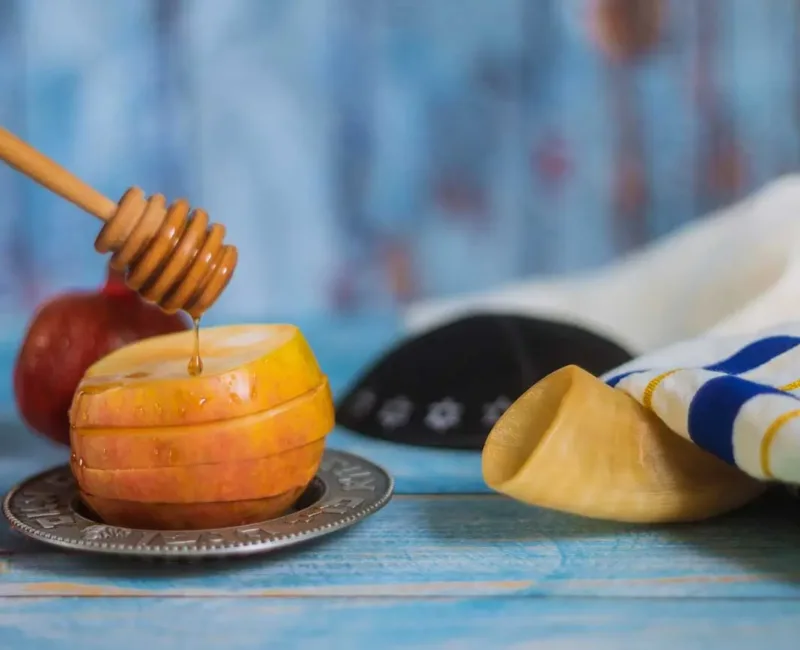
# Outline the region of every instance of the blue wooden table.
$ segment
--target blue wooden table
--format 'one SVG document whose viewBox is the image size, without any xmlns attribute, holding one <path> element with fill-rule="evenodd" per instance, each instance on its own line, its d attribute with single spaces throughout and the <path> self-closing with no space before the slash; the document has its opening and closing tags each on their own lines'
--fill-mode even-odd
<svg viewBox="0 0 800 650">
<path fill-rule="evenodd" d="M 131 563 L 66 553 L 27 541 L 0 524 L 0 650 L 84 650 L 322 648 L 430 648 L 460 650 L 513 648 L 692 649 L 800 649 L 800 505 L 776 494 L 736 514 L 692 526 L 633 526 L 587 520 L 528 507 L 488 492 L 481 479 L 478 453 L 423 450 L 368 440 L 340 429 L 330 437 L 330 446 L 359 453 L 387 467 L 397 479 L 397 495 L 387 507 L 351 530 L 295 550 L 246 560 L 186 566 Z M 0 403 L 2 407 L 0 481 L 3 492 L 31 473 L 66 460 L 68 454 L 25 430 L 14 415 L 9 380 L 15 341 L 0 347 Z M 397 335 L 391 323 L 365 322 L 304 327 L 336 391 L 341 391 L 359 368 Z"/>
</svg>

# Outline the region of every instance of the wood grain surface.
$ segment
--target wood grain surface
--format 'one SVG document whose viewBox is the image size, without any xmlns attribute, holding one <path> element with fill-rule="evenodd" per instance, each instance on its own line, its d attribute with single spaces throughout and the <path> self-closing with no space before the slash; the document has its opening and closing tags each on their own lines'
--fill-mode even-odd
<svg viewBox="0 0 800 650">
<path fill-rule="evenodd" d="M 317 650 L 348 648 L 436 650 L 643 650 L 691 650 L 768 648 L 772 650 L 796 650 L 800 602 L 787 600 L 721 601 L 614 599 L 566 599 L 507 598 L 411 599 L 372 598 L 295 600 L 223 599 L 47 599 L 0 599 L 0 635 L 6 648 L 33 650 L 76 648 L 83 650 L 122 650 L 200 648 L 235 650 L 274 648 Z"/>
<path fill-rule="evenodd" d="M 422 495 L 397 497 L 385 509 L 349 531 L 301 547 L 261 557 L 233 561 L 178 564 L 120 561 L 49 550 L 14 535 L 3 534 L 0 564 L 0 596 L 217 596 L 221 597 L 424 596 L 447 597 L 505 595 L 591 597 L 800 598 L 800 527 L 788 517 L 790 505 L 777 498 L 753 506 L 738 514 L 697 525 L 678 527 L 636 527 L 586 520 L 524 506 L 499 496 Z"/>
</svg>

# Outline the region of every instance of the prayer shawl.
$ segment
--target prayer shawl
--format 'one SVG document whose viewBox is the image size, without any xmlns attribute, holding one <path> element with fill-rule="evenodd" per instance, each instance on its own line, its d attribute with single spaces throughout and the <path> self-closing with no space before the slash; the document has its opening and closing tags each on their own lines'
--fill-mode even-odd
<svg viewBox="0 0 800 650">
<path fill-rule="evenodd" d="M 663 421 L 672 431 L 755 478 L 794 484 L 800 483 L 800 322 L 771 328 L 751 335 L 708 336 L 673 345 L 658 352 L 642 356 L 602 376 L 609 385 L 625 392 Z"/>
</svg>

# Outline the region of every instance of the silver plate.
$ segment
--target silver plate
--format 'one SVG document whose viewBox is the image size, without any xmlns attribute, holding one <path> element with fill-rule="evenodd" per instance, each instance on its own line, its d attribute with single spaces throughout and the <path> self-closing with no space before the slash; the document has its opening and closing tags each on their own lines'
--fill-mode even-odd
<svg viewBox="0 0 800 650">
<path fill-rule="evenodd" d="M 276 550 L 326 535 L 350 526 L 380 509 L 391 499 L 394 481 L 382 468 L 358 456 L 340 451 L 326 450 L 318 473 L 290 513 L 280 517 L 253 524 L 228 528 L 185 531 L 166 531 L 134 529 L 103 524 L 82 504 L 69 466 L 60 466 L 33 476 L 12 489 L 3 500 L 3 512 L 13 529 L 30 538 L 65 549 L 129 557 L 173 559 L 192 559 L 246 555 Z"/>
</svg>

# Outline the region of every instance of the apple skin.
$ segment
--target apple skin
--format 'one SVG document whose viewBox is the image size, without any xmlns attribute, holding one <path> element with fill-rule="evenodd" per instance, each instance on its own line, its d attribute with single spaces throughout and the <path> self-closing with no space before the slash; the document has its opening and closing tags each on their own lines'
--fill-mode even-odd
<svg viewBox="0 0 800 650">
<path fill-rule="evenodd" d="M 87 370 L 76 391 L 70 410 L 70 422 L 76 428 L 132 428 L 185 426 L 233 419 L 274 408 L 316 388 L 325 378 L 311 349 L 298 327 L 281 324 L 267 325 L 235 325 L 207 328 L 201 334 L 201 351 L 205 367 L 202 375 L 193 378 L 185 370 L 193 348 L 193 338 L 190 332 L 155 337 L 115 351 L 101 359 Z M 238 355 L 218 342 L 218 337 L 248 336 L 248 332 L 269 339 L 261 348 L 256 344 L 246 354 L 248 358 L 236 363 L 225 363 Z"/>
<path fill-rule="evenodd" d="M 178 313 L 168 315 L 156 306 L 145 302 L 111 274 L 103 290 L 91 292 L 70 292 L 54 297 L 40 306 L 29 325 L 14 365 L 13 382 L 16 405 L 21 418 L 31 429 L 60 444 L 70 445 L 70 428 L 69 413 L 74 394 L 86 370 L 99 359 L 122 346 L 148 337 L 185 330 L 190 326 L 189 319 Z"/>
<path fill-rule="evenodd" d="M 321 371 L 307 342 L 297 328 L 286 324 L 214 327 L 206 331 L 203 374 L 193 377 L 185 371 L 192 334 L 185 332 L 151 338 L 115 351 L 97 361 L 84 374 L 72 400 L 70 412 L 72 454 L 70 466 L 85 504 L 107 523 L 130 527 L 183 530 L 232 526 L 268 519 L 287 512 L 313 479 L 322 460 L 327 436 L 335 425 L 333 401 L 327 378 Z"/>
<path fill-rule="evenodd" d="M 335 416 L 332 396 L 327 380 L 311 392 L 289 401 L 273 409 L 248 416 L 198 425 L 178 427 L 116 429 L 71 429 L 71 450 L 86 468 L 102 470 L 122 469 L 127 470 L 186 466 L 249 460 L 267 457 L 313 442 L 327 435 L 335 427 Z"/>
<path fill-rule="evenodd" d="M 81 499 L 102 521 L 110 525 L 139 529 L 160 530 L 199 530 L 224 528 L 265 521 L 286 514 L 304 491 L 305 487 L 299 486 L 281 494 L 260 499 L 215 503 L 168 504 L 162 503 L 145 503 L 103 498 L 81 492 Z"/>
<path fill-rule="evenodd" d="M 123 470 L 99 470 L 85 467 L 73 456 L 70 462 L 72 470 L 81 491 L 99 497 L 136 502 L 185 504 L 251 500 L 275 496 L 295 488 L 304 488 L 313 478 L 322 460 L 325 443 L 324 437 L 305 445 L 269 457 L 253 460 L 174 467 Z"/>
</svg>

